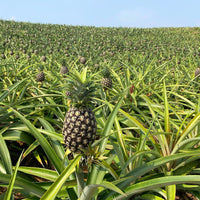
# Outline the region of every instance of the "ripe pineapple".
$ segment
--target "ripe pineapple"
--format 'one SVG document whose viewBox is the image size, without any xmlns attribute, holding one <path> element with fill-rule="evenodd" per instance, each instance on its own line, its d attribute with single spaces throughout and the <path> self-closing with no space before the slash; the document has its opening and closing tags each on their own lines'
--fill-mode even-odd
<svg viewBox="0 0 200 200">
<path fill-rule="evenodd" d="M 199 76 L 200 78 L 199 74 L 200 76 L 200 68 L 196 68 L 195 73 L 195 77 Z"/>
<path fill-rule="evenodd" d="M 90 106 L 91 96 L 94 91 L 94 88 L 91 83 L 86 80 L 86 73 L 85 69 L 80 75 L 76 70 L 75 74 L 71 74 L 68 78 L 69 83 L 67 87 L 67 91 L 71 93 L 68 97 L 71 101 L 72 106 L 70 108 L 65 117 L 63 127 L 63 131 L 64 141 L 68 149 L 72 152 L 77 153 L 81 153 L 83 149 L 87 149 L 90 143 L 93 143 L 96 137 L 97 124 L 96 121 L 95 116 L 92 110 L 89 106 Z"/>
<path fill-rule="evenodd" d="M 103 69 L 102 73 L 103 77 L 101 81 L 102 86 L 103 84 L 104 89 L 112 88 L 112 80 L 110 76 L 110 71 L 107 67 Z"/>
</svg>

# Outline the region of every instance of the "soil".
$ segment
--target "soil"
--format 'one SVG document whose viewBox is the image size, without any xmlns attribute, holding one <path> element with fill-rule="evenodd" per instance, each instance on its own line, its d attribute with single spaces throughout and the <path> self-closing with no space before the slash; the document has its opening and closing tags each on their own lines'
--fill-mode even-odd
<svg viewBox="0 0 200 200">
<path fill-rule="evenodd" d="M 175 200 L 199 200 L 191 194 L 187 192 L 178 192 Z"/>
<path fill-rule="evenodd" d="M 199 200 L 191 194 L 187 192 L 183 191 L 177 191 L 176 197 L 175 200 Z M 138 195 L 136 195 L 132 197 L 128 200 L 135 200 L 135 199 L 139 200 L 140 198 L 139 197 L 141 196 Z"/>
<path fill-rule="evenodd" d="M 17 192 L 15 193 L 14 194 L 14 199 L 17 200 L 21 200 L 25 198 L 21 193 Z M 7 188 L 5 187 L 0 187 L 0 196 L 6 192 L 7 190 Z"/>
<path fill-rule="evenodd" d="M 191 194 L 187 192 L 177 192 L 177 194 L 175 200 L 199 200 Z M 17 200 L 21 200 L 25 198 L 22 194 L 18 192 L 19 193 L 14 193 L 14 199 Z M 3 187 L 0 187 L 0 195 L 1 195 L 6 192 L 7 188 Z M 134 197 L 133 197 L 129 200 L 134 200 Z"/>
</svg>

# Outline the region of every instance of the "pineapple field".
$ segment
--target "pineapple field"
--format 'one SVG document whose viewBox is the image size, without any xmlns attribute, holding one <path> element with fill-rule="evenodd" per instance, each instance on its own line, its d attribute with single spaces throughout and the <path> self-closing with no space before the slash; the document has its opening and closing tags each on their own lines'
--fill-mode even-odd
<svg viewBox="0 0 200 200">
<path fill-rule="evenodd" d="M 38 24 L 0 20 L 0 199 L 51 200 L 151 200 L 200 199 L 200 28 L 116 28 Z"/>
</svg>

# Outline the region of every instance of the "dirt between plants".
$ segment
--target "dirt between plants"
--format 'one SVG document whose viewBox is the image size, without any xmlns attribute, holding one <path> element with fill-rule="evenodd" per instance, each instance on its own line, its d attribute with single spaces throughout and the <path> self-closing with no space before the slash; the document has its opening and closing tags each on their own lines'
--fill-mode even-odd
<svg viewBox="0 0 200 200">
<path fill-rule="evenodd" d="M 14 199 L 17 200 L 21 200 L 25 198 L 21 193 L 17 192 L 15 193 L 14 194 Z M 0 187 L 0 196 L 4 194 L 7 190 L 7 188 L 5 187 Z"/>
<path fill-rule="evenodd" d="M 199 200 L 191 194 L 187 192 L 177 192 L 177 194 L 175 200 Z M 21 193 L 14 193 L 14 199 L 17 200 L 21 200 L 25 198 Z M 7 188 L 5 187 L 0 187 L 0 195 L 1 195 L 7 191 Z M 128 200 L 134 200 L 134 197 L 132 197 Z"/>
<path fill-rule="evenodd" d="M 177 191 L 176 197 L 175 200 L 199 200 L 191 194 L 187 192 L 183 191 Z M 136 195 L 132 196 L 129 200 L 136 200 L 134 199 L 140 200 L 140 195 Z M 168 199 L 164 199 L 162 200 L 166 200 Z M 142 197 L 141 199 L 143 199 Z"/>
<path fill-rule="evenodd" d="M 199 200 L 191 194 L 187 192 L 177 192 L 177 194 L 175 200 Z"/>
</svg>

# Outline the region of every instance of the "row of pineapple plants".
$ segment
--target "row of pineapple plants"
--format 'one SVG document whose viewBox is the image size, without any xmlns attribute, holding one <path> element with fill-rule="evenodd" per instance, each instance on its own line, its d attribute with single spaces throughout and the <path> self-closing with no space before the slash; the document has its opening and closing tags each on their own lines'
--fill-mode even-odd
<svg viewBox="0 0 200 200">
<path fill-rule="evenodd" d="M 73 87 L 71 87 L 72 85 L 68 88 L 75 89 L 76 92 L 78 92 L 79 95 L 79 92 L 80 92 L 79 89 L 75 88 L 79 86 L 81 87 L 83 87 L 83 84 L 80 84 L 79 81 L 81 81 L 81 80 L 76 80 L 76 84 L 74 84 L 76 87 L 73 88 Z M 66 124 L 67 124 L 67 126 L 69 126 L 69 124 L 67 124 L 67 121 L 64 122 L 64 126 L 63 127 L 64 129 L 63 129 L 63 134 L 64 134 L 65 138 L 69 138 L 71 136 L 72 138 L 73 132 L 72 135 L 69 136 L 67 136 L 67 134 L 64 133 L 66 132 Z M 137 121 L 134 121 L 134 119 L 132 119 L 133 121 L 132 123 L 136 123 L 138 127 L 139 126 L 140 129 L 142 129 L 143 131 L 145 130 L 142 124 L 139 123 Z M 73 76 L 71 77 L 72 80 L 71 80 L 71 83 L 73 83 L 73 78 L 78 78 L 79 79 L 79 78 L 84 80 L 85 79 L 86 82 L 86 77 L 84 78 L 83 76 L 82 78 L 79 77 L 76 77 L 76 76 L 73 77 Z M 82 106 L 81 105 L 78 106 L 79 107 L 79 106 L 82 107 L 82 106 L 84 107 L 86 105 L 88 104 L 86 102 L 88 102 L 88 98 L 86 102 L 84 102 L 84 104 L 82 105 Z M 91 152 L 89 153 L 89 155 L 86 153 L 87 156 L 89 156 L 89 159 L 91 159 L 90 156 L 95 156 L 90 154 Z M 79 103 L 76 99 L 75 104 L 72 105 L 76 105 L 81 103 Z M 72 114 L 72 118 L 73 118 L 73 114 L 75 114 L 74 109 L 72 109 L 72 112 L 74 113 Z M 86 88 L 87 90 L 86 90 L 88 92 L 91 90 L 89 88 Z M 85 97 L 85 95 L 81 96 L 81 98 L 80 99 L 83 100 L 83 97 Z M 71 111 L 69 111 L 69 113 L 67 115 L 70 115 L 71 114 Z M 128 73 L 128 69 L 127 69 L 127 76 L 128 76 L 129 73 Z M 94 132 L 91 132 L 91 134 L 94 134 L 95 135 L 95 133 Z M 80 120 L 79 122 L 76 123 L 81 124 Z M 84 111 L 82 111 L 83 113 L 82 113 L 84 117 L 84 114 L 83 113 L 84 113 Z M 138 140 L 137 140 L 138 138 L 135 138 L 138 143 Z M 72 90 L 71 93 L 75 93 Z M 80 138 L 78 140 L 80 142 L 81 140 Z M 75 134 L 75 138 L 78 139 L 76 138 L 76 134 Z M 127 77 L 127 79 L 131 77 Z M 71 146 L 72 149 L 73 145 Z M 5 93 L 4 93 L 4 96 L 5 96 Z M 76 98 L 78 95 L 76 95 Z M 86 96 L 86 97 L 89 97 L 89 96 Z M 68 119 L 69 119 L 69 116 L 68 116 Z M 110 123 L 110 120 L 109 120 L 109 123 Z M 73 123 L 73 121 L 70 122 Z M 92 123 L 95 124 L 95 122 Z M 117 136 L 120 137 L 120 135 Z M 82 141 L 83 143 L 86 143 Z M 83 74 L 85 74 L 85 72 Z M 90 121 L 90 119 L 88 119 Z M 93 119 L 93 121 L 95 120 Z M 88 122 L 90 124 L 90 122 Z M 87 146 L 87 144 L 85 144 Z M 95 153 L 97 153 L 96 151 Z M 74 106 L 77 107 L 77 106 Z M 111 170 L 111 169 L 108 169 Z M 111 172 L 114 173 L 114 172 Z M 82 89 L 84 91 L 84 90 Z M 76 116 L 76 117 L 78 117 Z M 138 133 L 136 132 L 136 133 Z M 75 142 L 77 142 L 75 141 Z M 154 142 L 154 143 L 156 143 Z M 81 145 L 79 144 L 79 145 Z M 69 146 L 68 147 L 69 148 Z M 72 150 L 73 151 L 73 149 Z M 126 153 L 126 154 L 128 154 Z M 97 155 L 99 155 L 97 154 Z M 122 168 L 122 169 L 124 169 Z M 112 171 L 114 171 L 112 170 Z M 48 197 L 48 198 L 50 198 Z M 76 72 L 77 73 L 77 72 Z M 69 80 L 70 81 L 70 80 Z M 68 84 L 67 84 L 68 85 Z M 69 84 L 70 85 L 70 84 Z M 67 88 L 67 87 L 66 87 Z M 88 89 L 89 89 L 89 90 Z M 73 98 L 72 98 L 73 99 Z M 84 105 L 84 106 L 83 105 Z M 86 109 L 87 110 L 87 109 Z M 77 111 L 77 110 L 76 111 Z M 79 112 L 79 111 L 78 111 Z M 86 112 L 87 112 L 87 111 Z M 127 114 L 127 113 L 126 113 Z M 22 116 L 21 116 L 22 117 Z M 23 119 L 23 118 L 22 118 Z M 122 120 L 123 121 L 123 120 Z M 30 125 L 30 124 L 29 125 Z M 33 128 L 33 127 L 32 127 Z M 88 138 L 87 138 L 88 139 Z M 93 140 L 92 140 L 93 141 Z M 119 141 L 120 141 L 120 140 Z M 67 145 L 67 144 L 66 144 Z M 77 146 L 77 145 L 76 145 Z M 105 148 L 105 147 L 104 147 Z M 124 198 L 124 197 L 123 198 Z"/>
<path fill-rule="evenodd" d="M 180 191 L 188 192 L 199 199 L 199 101 L 199 72 L 198 65 L 190 54 L 188 60 L 173 66 L 173 60 L 160 63 L 155 58 L 148 60 L 146 56 L 134 55 L 128 59 L 118 52 L 115 56 L 116 60 L 111 57 L 107 57 L 107 61 L 99 61 L 95 68 L 96 60 L 85 56 L 86 59 L 75 56 L 64 58 L 62 54 L 52 55 L 46 55 L 46 59 L 41 59 L 43 55 L 34 55 L 28 60 L 20 58 L 16 60 L 13 56 L 6 54 L 6 58 L 1 59 L 1 85 L 3 89 L 0 94 L 1 112 L 0 116 L 1 120 L 0 126 L 1 130 L 0 154 L 1 162 L 0 182 L 2 187 L 6 187 L 7 191 L 2 198 L 7 199 L 13 198 L 12 191 L 19 191 L 27 199 L 148 199 L 175 199 L 175 195 Z M 31 157 L 34 163 L 29 162 Z M 180 60 L 178 56 L 174 60 Z"/>
</svg>

